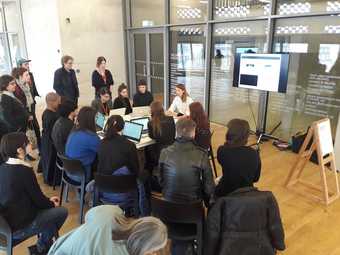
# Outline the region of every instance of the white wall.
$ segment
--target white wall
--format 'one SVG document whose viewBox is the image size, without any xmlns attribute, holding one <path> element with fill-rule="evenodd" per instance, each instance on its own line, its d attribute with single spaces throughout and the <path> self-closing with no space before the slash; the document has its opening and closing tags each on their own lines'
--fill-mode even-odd
<svg viewBox="0 0 340 255">
<path fill-rule="evenodd" d="M 45 94 L 53 89 L 53 79 L 54 71 L 61 66 L 60 59 L 62 55 L 67 54 L 73 56 L 75 61 L 75 69 L 81 70 L 77 75 L 80 88 L 80 105 L 89 104 L 94 96 L 94 92 L 91 86 L 91 75 L 95 67 L 97 57 L 102 55 L 106 57 L 108 69 L 112 72 L 116 87 L 122 82 L 126 82 L 126 69 L 124 51 L 123 28 L 122 0 L 23 0 L 22 4 L 23 16 L 27 47 L 28 57 L 33 60 L 31 66 L 37 81 L 39 92 Z M 65 22 L 68 17 L 71 22 L 69 23 Z"/>
<path fill-rule="evenodd" d="M 94 98 L 94 91 L 91 85 L 91 76 L 92 72 L 95 68 L 97 57 L 102 55 L 106 57 L 107 61 L 107 67 L 112 73 L 115 82 L 114 95 L 116 94 L 116 89 L 121 82 L 126 82 L 126 73 L 124 51 L 123 28 L 122 0 L 71 0 L 59 0 L 58 3 L 61 37 L 62 53 L 73 56 L 75 60 L 75 69 L 79 69 L 78 79 L 81 93 L 80 104 L 88 104 L 90 99 Z M 68 17 L 70 19 L 70 23 L 65 22 Z"/>
<path fill-rule="evenodd" d="M 53 90 L 53 76 L 56 69 L 60 67 L 60 59 L 61 57 L 59 52 L 61 47 L 60 36 L 59 21 L 57 7 L 57 0 L 26 0 L 21 1 L 24 27 L 25 33 L 28 58 L 32 60 L 31 64 L 31 68 L 34 74 L 38 90 L 41 95 L 44 95 Z"/>
</svg>

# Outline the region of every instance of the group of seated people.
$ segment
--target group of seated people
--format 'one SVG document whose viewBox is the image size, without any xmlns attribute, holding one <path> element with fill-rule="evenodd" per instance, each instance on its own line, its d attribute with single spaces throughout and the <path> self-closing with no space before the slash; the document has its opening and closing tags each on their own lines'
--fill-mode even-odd
<svg viewBox="0 0 340 255">
<path fill-rule="evenodd" d="M 189 96 L 184 85 L 179 84 L 176 88 L 176 96 L 168 111 L 164 110 L 162 103 L 154 101 L 144 81 L 140 81 L 137 87 L 138 92 L 134 97 L 132 106 L 128 97 L 128 88 L 122 84 L 118 90 L 119 96 L 112 103 L 110 91 L 106 87 L 98 90 L 98 97 L 92 103 L 92 107 L 84 106 L 78 110 L 75 102 L 62 98 L 56 93 L 48 93 L 46 97 L 46 108 L 42 117 L 42 131 L 41 158 L 44 182 L 50 185 L 54 182 L 60 183 L 60 174 L 56 169 L 57 153 L 81 162 L 85 171 L 86 183 L 91 183 L 95 171 L 105 175 L 120 174 L 134 174 L 149 201 L 151 196 L 151 191 L 160 192 L 165 200 L 186 205 L 200 200 L 208 210 L 204 243 L 204 254 L 273 254 L 285 248 L 284 233 L 276 200 L 271 192 L 260 191 L 252 185 L 260 179 L 261 163 L 259 152 L 247 145 L 250 129 L 248 122 L 240 119 L 235 119 L 228 122 L 225 143 L 218 148 L 217 158 L 222 168 L 222 176 L 214 181 L 208 152 L 211 148 L 211 132 L 208 118 L 201 104 L 192 100 Z M 85 224 L 52 242 L 67 218 L 67 210 L 63 207 L 59 207 L 59 199 L 55 197 L 48 198 L 42 193 L 32 168 L 25 160 L 30 153 L 30 144 L 25 134 L 19 130 L 13 130 L 2 137 L 0 151 L 4 162 L 0 167 L 0 213 L 8 222 L 14 232 L 13 239 L 19 241 L 38 234 L 39 238 L 33 254 L 133 254 L 138 255 L 167 254 L 169 246 L 166 226 L 156 218 L 146 216 L 152 214 L 152 210 L 131 215 L 139 219 L 126 218 L 123 214 L 129 216 L 130 205 L 121 200 L 128 199 L 129 193 L 107 198 L 118 206 L 100 206 L 92 208 L 86 215 Z M 156 143 L 145 148 L 145 163 L 141 164 L 140 153 L 135 144 L 122 135 L 125 123 L 121 115 L 112 115 L 107 119 L 102 140 L 98 135 L 95 119 L 98 112 L 109 116 L 111 109 L 126 108 L 125 114 L 130 114 L 135 106 L 150 106 L 151 116 L 148 126 L 148 134 Z M 10 100 L 16 100 L 11 93 L 14 85 L 12 79 L 0 77 L 0 88 L 3 92 L 1 99 L 8 95 Z M 173 250 L 173 254 L 185 254 L 188 244 L 179 244 L 173 241 L 177 248 Z M 78 182 L 76 176 L 68 176 Z"/>
</svg>

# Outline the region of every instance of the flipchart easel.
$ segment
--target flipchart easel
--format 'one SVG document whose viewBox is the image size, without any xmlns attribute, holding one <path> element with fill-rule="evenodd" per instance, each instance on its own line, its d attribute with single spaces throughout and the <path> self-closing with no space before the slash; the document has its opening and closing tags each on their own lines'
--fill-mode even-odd
<svg viewBox="0 0 340 255">
<path fill-rule="evenodd" d="M 299 152 L 298 157 L 291 170 L 286 181 L 285 186 L 290 189 L 296 184 L 300 184 L 307 188 L 321 192 L 322 196 L 313 195 L 310 192 L 294 190 L 304 196 L 309 197 L 317 201 L 328 205 L 340 197 L 338 178 L 337 174 L 333 144 L 329 118 L 326 118 L 313 123 L 307 134 L 307 135 Z M 317 152 L 318 162 L 320 169 L 321 185 L 317 185 L 307 181 L 302 180 L 301 176 L 306 165 L 315 150 Z M 330 163 L 330 169 L 332 172 L 332 180 L 334 177 L 335 185 L 335 192 L 330 192 L 328 186 L 326 175 L 326 165 Z"/>
</svg>

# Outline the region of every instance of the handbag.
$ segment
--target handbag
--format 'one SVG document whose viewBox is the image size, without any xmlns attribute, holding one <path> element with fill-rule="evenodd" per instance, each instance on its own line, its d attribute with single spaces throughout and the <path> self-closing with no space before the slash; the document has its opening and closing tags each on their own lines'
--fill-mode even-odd
<svg viewBox="0 0 340 255">
<path fill-rule="evenodd" d="M 37 147 L 37 138 L 33 127 L 33 123 L 31 122 L 29 122 L 28 127 L 26 133 L 26 135 L 31 145 L 33 150 L 36 149 L 37 149 L 38 145 Z"/>
<path fill-rule="evenodd" d="M 307 131 L 302 133 L 303 132 L 299 132 L 292 136 L 292 144 L 291 148 L 294 153 L 299 153 L 300 149 L 301 148 L 306 137 L 310 127 L 308 127 Z M 310 161 L 316 164 L 318 164 L 318 157 L 316 151 L 314 151 L 310 159 Z M 307 146 L 307 150 L 310 148 L 313 142 L 313 140 L 311 140 Z"/>
</svg>

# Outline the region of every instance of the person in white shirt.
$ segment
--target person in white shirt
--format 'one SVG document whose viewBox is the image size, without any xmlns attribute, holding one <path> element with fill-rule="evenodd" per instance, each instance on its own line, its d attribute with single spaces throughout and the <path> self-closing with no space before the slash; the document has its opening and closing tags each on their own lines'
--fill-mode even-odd
<svg viewBox="0 0 340 255">
<path fill-rule="evenodd" d="M 192 102 L 193 104 L 193 100 L 189 95 L 186 90 L 185 86 L 183 84 L 179 84 L 177 85 L 176 86 L 176 96 L 173 101 L 168 111 L 172 113 L 174 113 L 178 116 L 186 115 L 189 116 L 190 114 L 189 106 Z"/>
</svg>

